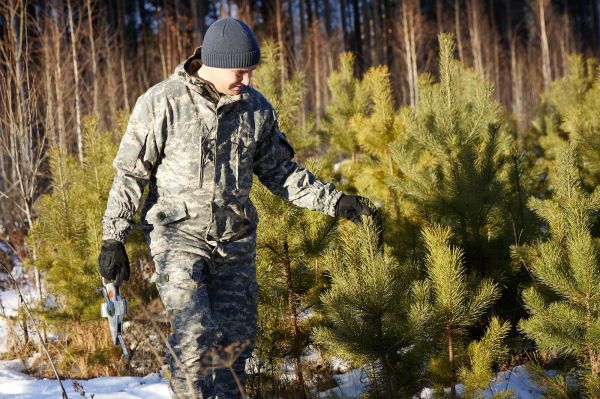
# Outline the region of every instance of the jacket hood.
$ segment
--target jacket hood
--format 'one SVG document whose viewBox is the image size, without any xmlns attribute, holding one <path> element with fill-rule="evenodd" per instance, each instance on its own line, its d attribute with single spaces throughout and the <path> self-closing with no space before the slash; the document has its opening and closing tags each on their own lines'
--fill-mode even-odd
<svg viewBox="0 0 600 399">
<path fill-rule="evenodd" d="M 247 86 L 238 95 L 230 95 L 218 93 L 212 84 L 206 82 L 193 75 L 199 70 L 202 65 L 201 56 L 201 47 L 197 47 L 193 54 L 182 63 L 176 66 L 175 70 L 172 76 L 174 78 L 183 80 L 195 90 L 207 98 L 206 86 L 210 86 L 210 90 L 215 91 L 219 96 L 218 105 L 235 102 L 240 100 L 249 99 L 250 94 Z"/>
</svg>

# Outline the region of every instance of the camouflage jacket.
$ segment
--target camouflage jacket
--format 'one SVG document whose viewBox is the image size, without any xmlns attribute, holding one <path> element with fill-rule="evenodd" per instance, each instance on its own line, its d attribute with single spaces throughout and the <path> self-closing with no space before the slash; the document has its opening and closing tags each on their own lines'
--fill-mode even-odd
<svg viewBox="0 0 600 399">
<path fill-rule="evenodd" d="M 188 73 L 182 63 L 169 78 L 152 87 L 138 98 L 113 165 L 116 171 L 103 220 L 103 239 L 113 239 L 123 242 L 134 226 L 134 218 L 145 186 L 149 183 L 149 191 L 141 212 L 142 229 L 148 242 L 152 256 L 170 249 L 181 249 L 209 256 L 216 251 L 222 256 L 254 257 L 258 216 L 256 209 L 249 198 L 254 173 L 262 183 L 274 193 L 298 206 L 318 211 L 334 216 L 336 203 L 342 194 L 331 184 L 326 184 L 316 179 L 312 173 L 293 162 L 294 151 L 279 129 L 274 108 L 258 91 L 248 87 L 236 96 L 223 95 L 217 100 L 206 93 L 206 84 Z"/>
</svg>

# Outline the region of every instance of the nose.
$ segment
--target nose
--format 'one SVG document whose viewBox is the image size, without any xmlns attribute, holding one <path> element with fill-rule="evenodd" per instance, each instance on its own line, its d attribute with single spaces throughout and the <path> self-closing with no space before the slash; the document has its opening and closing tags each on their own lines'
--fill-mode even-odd
<svg viewBox="0 0 600 399">
<path fill-rule="evenodd" d="M 243 74 L 242 80 L 242 84 L 246 86 L 248 86 L 250 82 L 252 73 L 251 71 Z"/>
</svg>

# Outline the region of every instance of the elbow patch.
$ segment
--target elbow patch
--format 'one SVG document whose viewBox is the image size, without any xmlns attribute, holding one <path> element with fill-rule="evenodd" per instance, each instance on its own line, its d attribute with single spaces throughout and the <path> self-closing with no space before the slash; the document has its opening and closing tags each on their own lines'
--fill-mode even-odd
<svg viewBox="0 0 600 399">
<path fill-rule="evenodd" d="M 278 131 L 278 147 L 282 149 L 291 160 L 295 155 L 295 152 L 293 148 L 285 136 L 282 132 Z"/>
</svg>

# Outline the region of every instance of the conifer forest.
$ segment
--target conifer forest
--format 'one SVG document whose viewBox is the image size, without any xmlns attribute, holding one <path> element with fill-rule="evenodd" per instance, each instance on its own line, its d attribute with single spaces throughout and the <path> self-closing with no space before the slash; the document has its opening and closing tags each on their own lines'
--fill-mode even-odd
<svg viewBox="0 0 600 399">
<path fill-rule="evenodd" d="M 233 16 L 251 26 L 260 43 L 261 60 L 250 82 L 276 109 L 279 126 L 295 150 L 294 161 L 346 193 L 366 196 L 380 209 L 383 230 L 368 216 L 359 224 L 297 207 L 274 195 L 255 177 L 250 196 L 261 218 L 257 228 L 258 332 L 244 390 L 248 398 L 339 398 L 336 389 L 341 374 L 361 369 L 362 398 L 524 398 L 513 390 L 490 388 L 499 377 L 523 365 L 541 393 L 535 398 L 600 399 L 600 43 L 600 0 L 0 0 L 0 360 L 28 359 L 25 373 L 35 378 L 87 380 L 101 376 L 145 376 L 155 372 L 168 379 L 165 357 L 170 324 L 155 285 L 155 268 L 141 230 L 136 228 L 125 243 L 131 264 L 131 278 L 121 288 L 130 306 L 123 333 L 129 349 L 129 359 L 113 344 L 106 319 L 100 315 L 102 281 L 98 271 L 98 256 L 102 243 L 102 220 L 115 171 L 112 164 L 138 96 L 170 75 L 202 42 L 207 28 L 220 17 Z M 16 311 L 8 312 L 6 297 L 21 290 Z M 228 368 L 239 348 L 233 348 L 219 361 Z"/>
</svg>

